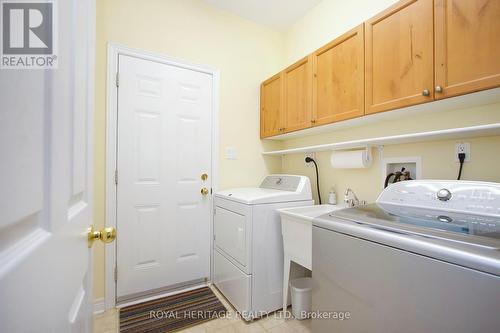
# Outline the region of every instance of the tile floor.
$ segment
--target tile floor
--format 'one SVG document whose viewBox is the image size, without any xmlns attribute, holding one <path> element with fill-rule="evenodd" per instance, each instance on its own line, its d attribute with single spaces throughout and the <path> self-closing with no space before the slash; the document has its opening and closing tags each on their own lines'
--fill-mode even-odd
<svg viewBox="0 0 500 333">
<path fill-rule="evenodd" d="M 187 333 L 207 333 L 211 332 L 230 333 L 263 333 L 267 332 L 272 333 L 307 333 L 311 332 L 310 325 L 310 320 L 305 320 L 285 319 L 280 316 L 281 310 L 265 318 L 259 319 L 249 323 L 241 319 L 234 316 L 235 310 L 221 294 L 216 288 L 211 288 L 228 310 L 229 316 L 226 318 L 215 319 L 210 321 L 178 332 Z M 114 309 L 94 316 L 94 333 L 117 333 L 119 329 L 118 316 L 118 310 Z M 287 318 L 291 316 L 287 315 Z"/>
</svg>

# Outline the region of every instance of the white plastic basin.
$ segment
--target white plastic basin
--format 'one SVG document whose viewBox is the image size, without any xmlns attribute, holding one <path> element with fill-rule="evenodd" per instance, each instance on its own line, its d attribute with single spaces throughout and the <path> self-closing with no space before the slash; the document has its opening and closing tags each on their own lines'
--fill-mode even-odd
<svg viewBox="0 0 500 333">
<path fill-rule="evenodd" d="M 281 217 L 282 231 L 285 257 L 311 270 L 312 262 L 312 222 L 314 218 L 347 207 L 344 205 L 316 205 L 314 206 L 305 206 L 292 208 L 278 209 Z"/>
</svg>

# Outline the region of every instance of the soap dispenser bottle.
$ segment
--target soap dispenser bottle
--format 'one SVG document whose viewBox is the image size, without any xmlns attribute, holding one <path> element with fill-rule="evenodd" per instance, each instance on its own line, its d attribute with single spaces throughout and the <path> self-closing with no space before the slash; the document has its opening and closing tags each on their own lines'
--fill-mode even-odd
<svg viewBox="0 0 500 333">
<path fill-rule="evenodd" d="M 328 204 L 332 205 L 336 205 L 337 203 L 335 190 L 335 186 L 333 185 L 330 192 L 329 191 Z"/>
</svg>

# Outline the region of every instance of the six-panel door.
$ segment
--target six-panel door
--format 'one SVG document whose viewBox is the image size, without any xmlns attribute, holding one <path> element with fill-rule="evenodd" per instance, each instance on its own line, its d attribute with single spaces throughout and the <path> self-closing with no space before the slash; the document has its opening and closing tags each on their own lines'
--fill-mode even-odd
<svg viewBox="0 0 500 333">
<path fill-rule="evenodd" d="M 311 126 L 311 99 L 312 93 L 311 76 L 312 70 L 311 61 L 311 57 L 307 57 L 300 60 L 283 71 L 284 97 L 284 130 L 286 133 L 306 128 Z"/>
<path fill-rule="evenodd" d="M 433 100 L 433 0 L 409 0 L 399 2 L 365 23 L 365 94 L 366 100 L 365 113 L 369 114 L 403 107 Z"/>
<path fill-rule="evenodd" d="M 117 193 L 117 231 L 120 237 L 117 247 L 117 297 L 119 302 L 141 295 L 200 282 L 210 277 L 210 232 L 211 198 L 200 191 L 204 188 L 211 189 L 212 95 L 212 74 L 189 69 L 173 64 L 162 63 L 125 55 L 119 55 L 120 84 L 118 94 L 118 126 L 117 159 L 118 178 Z"/>
<path fill-rule="evenodd" d="M 281 73 L 278 73 L 261 84 L 261 102 L 260 125 L 260 136 L 263 138 L 276 135 L 282 133 L 282 80 Z"/>
<path fill-rule="evenodd" d="M 52 22 L 58 26 L 53 36 L 57 44 L 58 69 L 0 69 L 0 157 L 0 332 L 11 333 L 41 332 L 54 333 L 92 333 L 93 294 L 92 286 L 92 249 L 88 248 L 87 229 L 92 223 L 103 223 L 93 219 L 93 166 L 94 138 L 93 134 L 94 86 L 94 72 L 95 0 L 68 0 L 54 2 L 54 11 L 44 11 L 43 16 L 52 13 Z M 19 7 L 11 9 L 3 8 L 5 15 L 17 12 L 28 19 L 32 12 L 40 14 L 37 9 L 31 9 L 31 3 L 10 2 Z M 45 22 L 43 30 L 48 30 L 51 24 Z"/>
<path fill-rule="evenodd" d="M 321 125 L 352 118 L 364 115 L 364 38 L 363 23 L 361 25 L 346 33 L 313 53 L 312 57 L 313 67 L 313 95 L 312 100 L 313 116 L 312 121 L 314 126 Z"/>
<path fill-rule="evenodd" d="M 483 0 L 479 1 L 463 0 L 435 0 L 435 57 L 436 61 L 435 72 L 435 98 L 439 99 L 500 86 L 500 0 Z"/>
</svg>

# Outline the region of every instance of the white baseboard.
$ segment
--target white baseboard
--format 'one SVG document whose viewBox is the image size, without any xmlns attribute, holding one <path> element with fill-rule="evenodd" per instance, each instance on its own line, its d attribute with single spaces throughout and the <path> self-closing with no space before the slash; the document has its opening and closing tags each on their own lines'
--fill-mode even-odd
<svg viewBox="0 0 500 333">
<path fill-rule="evenodd" d="M 104 298 L 98 298 L 94 300 L 94 314 L 99 314 L 104 312 L 105 310 L 105 303 Z"/>
</svg>

